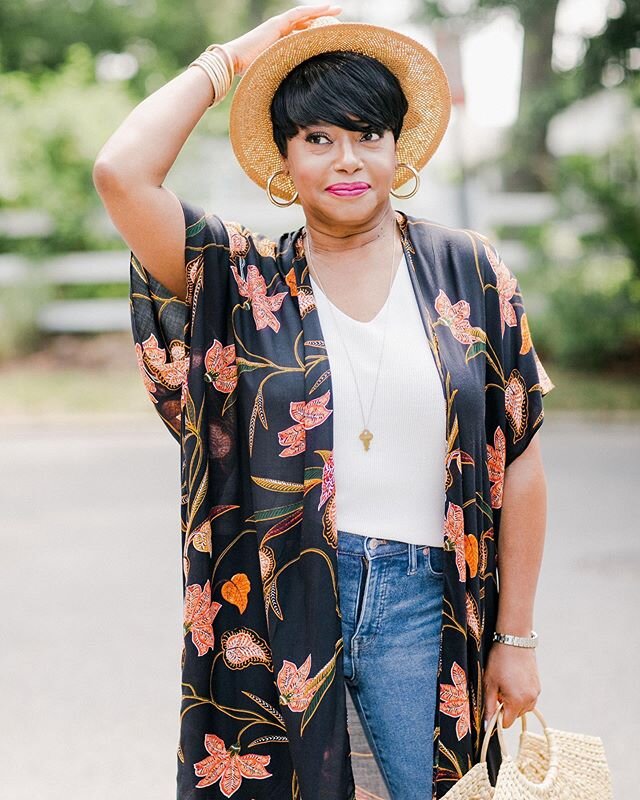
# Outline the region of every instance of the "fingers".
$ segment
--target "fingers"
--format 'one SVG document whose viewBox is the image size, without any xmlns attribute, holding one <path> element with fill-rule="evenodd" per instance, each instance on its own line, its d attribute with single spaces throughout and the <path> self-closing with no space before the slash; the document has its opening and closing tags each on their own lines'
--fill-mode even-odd
<svg viewBox="0 0 640 800">
<path fill-rule="evenodd" d="M 309 26 L 313 20 L 321 16 L 339 15 L 342 11 L 341 6 L 327 3 L 326 4 L 313 6 L 299 6 L 284 12 L 279 16 L 279 20 L 284 24 L 284 29 L 281 35 L 285 35 L 293 31 L 303 30 Z"/>
<path fill-rule="evenodd" d="M 342 7 L 325 3 L 324 5 L 318 6 L 297 6 L 277 15 L 267 22 L 274 20 L 277 24 L 280 36 L 286 36 L 293 31 L 305 30 L 313 21 L 319 17 L 323 17 L 334 16 L 342 12 Z"/>
<path fill-rule="evenodd" d="M 513 722 L 524 714 L 531 711 L 535 708 L 537 699 L 539 692 L 538 693 L 518 698 L 504 698 L 504 707 L 502 723 L 503 728 L 509 728 Z"/>
<path fill-rule="evenodd" d="M 283 13 L 292 20 L 297 22 L 306 18 L 310 18 L 314 17 L 340 13 L 342 10 L 341 6 L 335 4 L 325 3 L 327 4 L 298 6 Z"/>
<path fill-rule="evenodd" d="M 488 724 L 488 723 L 496 712 L 498 699 L 498 693 L 495 687 L 491 686 L 486 688 L 485 693 L 485 703 L 484 724 L 485 730 Z"/>
<path fill-rule="evenodd" d="M 514 704 L 508 700 L 504 700 L 504 707 L 502 719 L 502 724 L 503 728 L 509 728 L 513 723 L 515 719 L 519 716 L 520 712 Z"/>
<path fill-rule="evenodd" d="M 490 651 L 489 658 L 483 674 L 483 685 L 485 697 L 485 722 L 489 721 L 495 712 L 497 702 L 503 702 L 502 728 L 509 728 L 517 718 L 534 709 L 541 689 L 537 666 L 531 653 L 526 651 L 516 652 L 509 648 L 501 649 L 501 644 Z"/>
<path fill-rule="evenodd" d="M 496 712 L 498 701 L 503 702 L 502 724 L 503 728 L 509 728 L 517 718 L 528 712 L 532 711 L 536 706 L 537 694 L 533 694 L 526 698 L 512 698 L 502 695 L 495 686 L 490 686 L 485 689 L 485 698 L 484 727 L 486 728 L 488 723 Z"/>
</svg>

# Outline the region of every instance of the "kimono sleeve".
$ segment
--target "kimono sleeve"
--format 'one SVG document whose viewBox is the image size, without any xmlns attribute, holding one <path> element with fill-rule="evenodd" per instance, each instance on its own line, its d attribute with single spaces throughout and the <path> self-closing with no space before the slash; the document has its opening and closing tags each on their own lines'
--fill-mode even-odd
<svg viewBox="0 0 640 800">
<path fill-rule="evenodd" d="M 488 382 L 504 386 L 504 400 L 505 468 L 524 452 L 533 437 L 542 425 L 544 418 L 543 397 L 555 387 L 548 375 L 534 347 L 523 297 L 518 279 L 502 259 L 495 247 L 482 236 L 486 270 L 487 333 L 492 357 L 498 359 L 496 375 L 488 377 Z"/>
<path fill-rule="evenodd" d="M 185 224 L 184 266 L 186 274 L 187 296 L 186 301 L 181 300 L 149 272 L 134 252 L 130 250 L 130 308 L 131 324 L 137 363 L 147 394 L 168 430 L 177 441 L 181 441 L 181 419 L 191 361 L 191 339 L 198 309 L 203 306 L 204 272 L 210 273 L 211 294 L 216 301 L 216 317 L 223 318 L 228 295 L 223 284 L 229 247 L 228 233 L 224 222 L 214 214 L 208 214 L 197 205 L 180 198 Z"/>
</svg>

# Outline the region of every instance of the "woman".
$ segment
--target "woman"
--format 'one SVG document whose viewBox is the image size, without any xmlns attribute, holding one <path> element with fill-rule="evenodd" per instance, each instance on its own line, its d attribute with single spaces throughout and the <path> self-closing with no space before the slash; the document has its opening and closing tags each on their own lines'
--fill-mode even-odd
<svg viewBox="0 0 640 800">
<path fill-rule="evenodd" d="M 131 248 L 131 311 L 136 353 L 147 392 L 166 426 L 181 446 L 183 581 L 184 597 L 183 700 L 178 758 L 178 797 L 353 800 L 355 794 L 346 721 L 345 684 L 349 689 L 392 799 L 441 798 L 479 758 L 484 725 L 502 700 L 505 726 L 535 705 L 540 686 L 534 654 L 533 605 L 545 527 L 546 493 L 537 432 L 543 420 L 542 396 L 553 387 L 533 349 L 518 283 L 486 237 L 394 211 L 388 195 L 423 166 L 439 144 L 449 119 L 450 99 L 441 66 L 426 48 L 401 34 L 375 26 L 337 22 L 337 5 L 290 9 L 223 46 L 213 45 L 186 70 L 138 105 L 107 142 L 95 163 L 94 180 L 110 216 Z M 273 241 L 175 196 L 161 184 L 197 120 L 228 91 L 233 73 L 242 75 L 231 108 L 231 138 L 238 161 L 276 205 L 301 204 L 306 225 Z M 492 740 L 488 766 L 495 777 L 500 753 Z M 500 604 L 496 571 L 500 555 Z"/>
</svg>

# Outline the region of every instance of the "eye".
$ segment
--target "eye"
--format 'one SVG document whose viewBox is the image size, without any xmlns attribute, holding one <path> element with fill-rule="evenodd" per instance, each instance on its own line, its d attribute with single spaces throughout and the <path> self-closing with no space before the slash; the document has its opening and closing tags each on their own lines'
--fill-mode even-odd
<svg viewBox="0 0 640 800">
<path fill-rule="evenodd" d="M 306 138 L 306 141 L 316 144 L 317 142 L 314 140 L 318 137 L 323 138 L 329 138 L 326 134 L 318 132 L 317 132 L 309 134 Z"/>
<path fill-rule="evenodd" d="M 378 132 L 372 131 L 368 131 L 363 134 L 363 136 L 369 136 L 373 135 L 378 137 L 378 139 L 382 138 L 380 134 Z M 376 140 L 367 140 L 370 141 L 378 141 Z"/>
</svg>

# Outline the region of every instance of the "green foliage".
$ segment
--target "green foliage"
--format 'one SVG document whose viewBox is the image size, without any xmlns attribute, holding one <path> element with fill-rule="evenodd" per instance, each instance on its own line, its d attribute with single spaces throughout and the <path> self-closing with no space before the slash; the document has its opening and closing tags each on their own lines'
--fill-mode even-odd
<svg viewBox="0 0 640 800">
<path fill-rule="evenodd" d="M 0 296 L 0 321 L 2 325 L 3 335 L 0 339 L 0 364 L 5 360 L 38 348 L 41 336 L 38 330 L 37 316 L 41 307 L 51 299 L 51 291 L 50 287 L 38 280 L 35 270 L 30 270 L 25 280 L 15 285 L 3 286 Z"/>
<path fill-rule="evenodd" d="M 563 216 L 569 221 L 585 211 L 599 222 L 577 237 L 582 255 L 545 277 L 546 292 L 549 299 L 549 312 L 542 328 L 556 359 L 568 365 L 591 368 L 640 366 L 640 178 L 637 157 L 638 145 L 631 130 L 603 157 L 575 155 L 557 159 L 554 188 Z"/>
<path fill-rule="evenodd" d="M 622 67 L 624 80 L 636 82 L 638 88 L 637 75 L 637 70 L 632 70 L 627 55 L 629 49 L 637 47 L 640 40 L 640 3 L 636 0 L 626 0 L 622 14 L 616 18 L 610 18 L 604 31 L 600 34 L 590 39 L 584 60 L 577 71 L 581 81 L 581 94 L 586 95 L 601 87 L 602 70 L 608 64 L 614 63 Z"/>
<path fill-rule="evenodd" d="M 66 61 L 68 48 L 81 41 L 95 58 L 104 53 L 128 53 L 134 56 L 139 67 L 128 83 L 133 95 L 141 99 L 164 83 L 196 57 L 211 42 L 226 42 L 258 24 L 265 18 L 294 5 L 286 0 L 236 0 L 225 5 L 207 0 L 188 0 L 181 2 L 169 0 L 27 0 L 3 0 L 0 4 L 0 69 L 4 71 L 21 71 L 30 75 L 38 75 L 51 70 L 57 70 Z"/>
<path fill-rule="evenodd" d="M 627 55 L 630 48 L 637 47 L 640 28 L 640 3 L 625 2 L 620 18 L 610 18 L 603 32 L 587 42 L 584 60 L 572 70 L 561 73 L 551 70 L 551 48 L 557 0 L 471 0 L 458 21 L 467 27 L 482 21 L 483 12 L 507 7 L 517 12 L 525 33 L 522 93 L 518 120 L 509 134 L 507 150 L 499 155 L 498 162 L 507 187 L 550 190 L 556 195 L 561 211 L 559 218 L 543 226 L 524 226 L 519 230 L 498 230 L 501 239 L 513 238 L 526 244 L 532 254 L 533 268 L 525 274 L 523 282 L 535 285 L 547 303 L 544 313 L 531 316 L 537 347 L 556 364 L 590 370 L 618 369 L 624 372 L 640 367 L 640 167 L 637 138 L 631 130 L 601 159 L 582 154 L 556 160 L 546 149 L 546 129 L 553 116 L 579 99 L 603 88 L 603 71 L 612 65 L 620 68 L 633 102 L 640 106 L 640 80 Z M 584 213 L 600 221 L 582 234 L 574 233 L 569 256 L 559 247 L 550 246 L 563 224 L 565 237 L 576 219 Z M 447 16 L 447 0 L 422 0 L 423 19 Z"/>
<path fill-rule="evenodd" d="M 69 48 L 66 61 L 58 71 L 44 73 L 36 81 L 19 72 L 0 74 L 0 116 L 3 122 L 0 132 L 0 205 L 7 207 L 29 207 L 47 211 L 54 222 L 55 232 L 42 246 L 48 251 L 83 249 L 99 246 L 100 238 L 93 225 L 92 212 L 97 212 L 100 202 L 92 183 L 92 168 L 98 150 L 113 130 L 115 121 L 122 120 L 134 103 L 122 84 L 95 82 L 93 58 L 85 45 L 75 44 Z M 33 252 L 34 242 L 27 247 Z"/>
<path fill-rule="evenodd" d="M 498 240 L 514 240 L 525 245 L 529 250 L 538 251 L 543 247 L 544 228 L 538 224 L 498 224 L 494 226 L 496 236 Z"/>
<path fill-rule="evenodd" d="M 637 371 L 640 360 L 640 278 L 634 276 L 631 261 L 623 256 L 614 257 L 602 254 L 585 258 L 569 266 L 548 267 L 544 276 L 547 307 L 543 316 L 536 321 L 536 345 L 551 354 L 554 362 L 567 367 L 589 370 Z"/>
<path fill-rule="evenodd" d="M 475 22 L 486 18 L 487 12 L 494 9 L 506 8 L 515 9 L 524 20 L 546 13 L 551 9 L 555 12 L 557 5 L 557 0 L 469 0 L 465 3 L 451 3 L 446 0 L 421 0 L 418 13 L 423 17 L 432 18 L 463 18 Z"/>
<path fill-rule="evenodd" d="M 571 370 L 597 370 L 605 374 L 619 373 L 624 376 L 640 373 L 640 196 L 639 165 L 637 161 L 638 144 L 630 130 L 604 156 L 572 155 L 555 160 L 553 187 L 559 210 L 553 219 L 542 225 L 502 225 L 495 231 L 500 239 L 520 241 L 528 246 L 531 266 L 520 276 L 525 297 L 544 300 L 544 308 L 541 312 L 535 303 L 530 303 L 530 322 L 537 348 L 554 364 Z"/>
<path fill-rule="evenodd" d="M 227 41 L 288 5 L 284 0 L 244 0 L 227 7 L 223 13 L 208 1 L 194 0 L 186 4 L 157 0 L 127 4 L 114 0 L 54 0 L 48 3 L 8 1 L 0 5 L 0 63 L 5 71 L 0 76 L 0 207 L 32 208 L 48 212 L 53 222 L 53 234 L 47 237 L 0 238 L 0 251 L 15 251 L 34 256 L 47 253 L 110 247 L 95 222 L 104 219 L 102 206 L 93 186 L 92 169 L 98 150 L 137 103 L 171 79 L 213 41 Z M 132 77 L 115 80 L 99 79 L 100 57 L 111 53 L 131 56 Z M 206 113 L 198 127 L 198 134 L 226 134 L 232 93 L 220 105 Z"/>
<path fill-rule="evenodd" d="M 584 242 L 603 247 L 610 243 L 621 247 L 631 260 L 636 279 L 640 277 L 640 170 L 637 158 L 637 144 L 630 132 L 619 144 L 614 147 L 604 157 L 596 158 L 585 155 L 573 155 L 558 160 L 555 175 L 555 190 L 565 210 L 570 211 L 578 204 L 585 208 L 597 211 L 602 221 L 598 228 L 586 236 Z"/>
<path fill-rule="evenodd" d="M 609 17 L 602 33 L 587 40 L 584 59 L 571 70 L 559 72 L 552 68 L 552 44 L 558 0 L 470 0 L 465 4 L 450 4 L 445 0 L 422 0 L 417 5 L 415 20 L 430 21 L 439 18 L 452 18 L 464 29 L 480 24 L 498 11 L 507 8 L 517 13 L 524 30 L 523 74 L 518 118 L 508 135 L 506 151 L 500 155 L 500 165 L 506 187 L 511 190 L 549 190 L 554 180 L 555 163 L 546 146 L 548 125 L 553 116 L 573 103 L 603 88 L 603 74 L 608 67 L 616 66 L 636 97 L 640 94 L 637 69 L 633 69 L 629 56 L 630 48 L 637 48 L 640 40 L 640 1 L 628 0 L 624 3 L 619 18 Z M 450 13 L 449 8 L 461 8 L 458 14 Z"/>
</svg>

